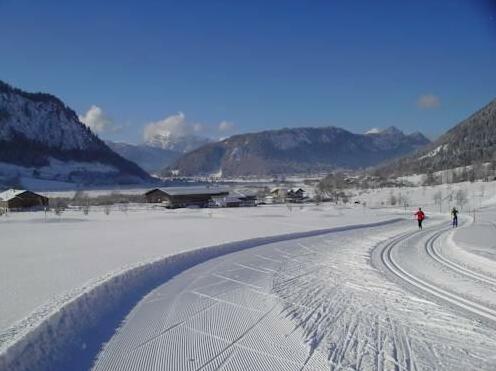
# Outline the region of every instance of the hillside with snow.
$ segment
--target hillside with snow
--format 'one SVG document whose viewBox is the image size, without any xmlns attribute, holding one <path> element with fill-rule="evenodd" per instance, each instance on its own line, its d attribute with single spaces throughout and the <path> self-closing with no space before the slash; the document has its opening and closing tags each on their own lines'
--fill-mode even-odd
<svg viewBox="0 0 496 371">
<path fill-rule="evenodd" d="M 169 132 L 162 133 L 158 134 L 151 137 L 147 138 L 145 145 L 152 147 L 159 148 L 165 150 L 172 151 L 178 153 L 186 153 L 190 151 L 194 150 L 212 141 L 206 138 L 194 135 L 176 135 Z"/>
<path fill-rule="evenodd" d="M 356 134 L 340 128 L 331 127 L 321 128 L 300 128 L 264 131 L 257 133 L 236 135 L 222 141 L 205 145 L 180 157 L 168 170 L 178 170 L 179 175 L 189 176 L 206 175 L 219 173 L 226 177 L 241 176 L 254 176 L 304 174 L 328 171 L 338 168 L 355 169 L 376 165 L 383 161 L 398 157 L 416 150 L 429 143 L 428 139 L 420 133 L 407 135 L 393 127 L 381 131 L 364 134 Z"/>
<path fill-rule="evenodd" d="M 137 183 L 149 180 L 149 175 L 135 164 L 123 158 L 114 152 L 88 128 L 80 122 L 77 115 L 59 99 L 49 94 L 24 92 L 0 81 L 0 183 L 8 183 L 8 179 L 14 177 L 28 177 L 87 184 L 92 183 Z"/>
<path fill-rule="evenodd" d="M 448 131 L 438 139 L 429 145 L 415 153 L 391 162 L 378 168 L 377 172 L 385 176 L 400 176 L 425 173 L 470 166 L 494 161 L 494 154 L 496 150 L 496 99 L 495 99 Z"/>
</svg>

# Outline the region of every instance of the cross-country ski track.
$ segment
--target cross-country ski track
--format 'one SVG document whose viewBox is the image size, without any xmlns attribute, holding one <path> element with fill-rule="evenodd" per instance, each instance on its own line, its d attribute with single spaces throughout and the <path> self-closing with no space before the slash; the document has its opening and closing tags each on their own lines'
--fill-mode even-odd
<svg viewBox="0 0 496 371">
<path fill-rule="evenodd" d="M 462 215 L 459 229 L 451 229 L 448 218 L 432 215 L 426 220 L 424 230 L 418 231 L 413 220 L 387 217 L 370 224 L 350 225 L 320 230 L 246 240 L 194 250 L 133 267 L 119 275 L 111 275 L 86 290 L 29 332 L 0 355 L 0 370 L 145 370 L 492 370 L 496 369 L 496 247 L 489 242 L 496 241 L 496 229 L 492 223 L 494 211 L 489 210 L 477 224 Z"/>
<path fill-rule="evenodd" d="M 480 304 L 476 301 L 468 299 L 430 283 L 405 270 L 396 260 L 393 256 L 393 250 L 398 247 L 400 243 L 413 236 L 411 233 L 394 240 L 385 246 L 381 252 L 381 258 L 384 265 L 388 268 L 390 272 L 409 284 L 437 298 L 459 307 L 481 317 L 486 320 L 491 321 L 496 325 L 496 310 L 484 305 Z M 435 247 L 435 243 L 446 230 L 442 230 L 432 234 L 424 244 L 426 253 L 435 261 L 456 272 L 479 281 L 492 285 L 496 288 L 496 280 L 460 266 L 446 258 L 441 256 Z"/>
<path fill-rule="evenodd" d="M 448 219 L 432 218 L 424 231 L 417 231 L 410 221 L 355 230 L 339 231 L 323 235 L 270 243 L 210 260 L 181 273 L 154 290 L 140 301 L 99 354 L 94 366 L 94 370 L 282 370 L 345 369 L 372 370 L 495 369 L 496 290 L 495 279 L 491 276 L 459 264 L 441 252 L 440 246 L 452 230 L 447 228 Z"/>
</svg>

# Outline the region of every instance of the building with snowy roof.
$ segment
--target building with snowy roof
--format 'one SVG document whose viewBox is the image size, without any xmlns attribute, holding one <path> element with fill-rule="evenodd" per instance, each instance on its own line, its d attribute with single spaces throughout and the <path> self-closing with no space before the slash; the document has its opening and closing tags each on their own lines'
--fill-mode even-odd
<svg viewBox="0 0 496 371">
<path fill-rule="evenodd" d="M 39 208 L 44 208 L 48 206 L 49 199 L 46 197 L 27 190 L 10 189 L 0 193 L 0 208 L 8 209 L 13 210 L 28 209 Z"/>
<path fill-rule="evenodd" d="M 207 207 L 211 204 L 214 197 L 220 197 L 229 195 L 229 191 L 227 189 L 214 187 L 169 187 L 165 188 L 156 188 L 145 193 L 145 198 L 148 203 L 164 203 L 168 208 L 197 207 Z"/>
<path fill-rule="evenodd" d="M 294 202 L 298 203 L 303 201 L 305 192 L 302 188 L 291 188 L 287 193 L 287 200 L 290 202 Z"/>
<path fill-rule="evenodd" d="M 273 198 L 274 202 L 302 202 L 304 198 L 305 191 L 301 188 L 293 188 L 289 189 L 276 187 L 278 188 L 273 188 L 270 192 L 270 196 Z"/>
<path fill-rule="evenodd" d="M 257 206 L 257 198 L 256 194 L 247 193 L 243 193 L 235 191 L 227 196 L 221 197 L 214 197 L 214 200 L 217 206 L 224 207 L 252 207 Z"/>
</svg>

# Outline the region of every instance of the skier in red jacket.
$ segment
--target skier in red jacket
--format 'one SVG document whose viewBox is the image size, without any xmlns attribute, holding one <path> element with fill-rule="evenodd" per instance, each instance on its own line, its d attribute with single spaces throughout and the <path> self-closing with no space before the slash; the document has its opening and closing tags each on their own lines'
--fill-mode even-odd
<svg viewBox="0 0 496 371">
<path fill-rule="evenodd" d="M 422 228 L 422 223 L 425 218 L 425 215 L 423 211 L 422 211 L 420 207 L 417 212 L 413 215 L 415 215 L 418 222 L 418 226 L 421 231 Z"/>
</svg>

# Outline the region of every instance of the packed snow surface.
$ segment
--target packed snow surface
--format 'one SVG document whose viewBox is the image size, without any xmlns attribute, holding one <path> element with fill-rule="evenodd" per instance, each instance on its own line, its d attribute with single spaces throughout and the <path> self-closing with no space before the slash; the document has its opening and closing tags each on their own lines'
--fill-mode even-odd
<svg viewBox="0 0 496 371">
<path fill-rule="evenodd" d="M 290 210 L 285 206 L 272 206 L 236 209 L 187 209 L 169 210 L 162 208 L 131 208 L 126 213 L 116 209 L 106 216 L 102 209 L 92 209 L 87 216 L 80 211 L 66 211 L 59 217 L 50 213 L 45 217 L 45 213 L 12 213 L 0 218 L 0 234 L 1 238 L 0 259 L 0 296 L 2 300 L 0 307 L 0 344 L 8 342 L 15 333 L 8 330 L 14 323 L 27 318 L 26 326 L 37 322 L 104 276 L 118 273 L 136 264 L 194 249 L 257 237 L 269 236 L 384 220 L 394 218 L 390 213 L 378 213 L 372 210 L 348 209 L 311 205 L 300 208 L 295 206 Z"/>
<path fill-rule="evenodd" d="M 496 281 L 491 286 L 478 279 L 448 268 L 444 261 L 431 258 L 424 240 L 443 231 L 448 236 L 449 226 L 445 219 L 430 219 L 428 228 L 421 232 L 412 231 L 410 223 L 347 230 L 318 236 L 271 243 L 206 262 L 180 274 L 147 295 L 133 310 L 111 340 L 100 353 L 94 366 L 94 370 L 216 370 L 304 370 L 347 369 L 370 370 L 414 370 L 437 369 L 456 370 L 479 369 L 490 370 L 496 367 L 494 328 L 496 321 L 494 306 Z M 403 275 L 397 276 L 377 259 L 392 248 Z M 405 280 L 410 274 L 434 286 L 436 290 L 428 291 L 424 287 Z M 396 234 L 403 237 L 387 244 L 381 243 Z"/>
</svg>

